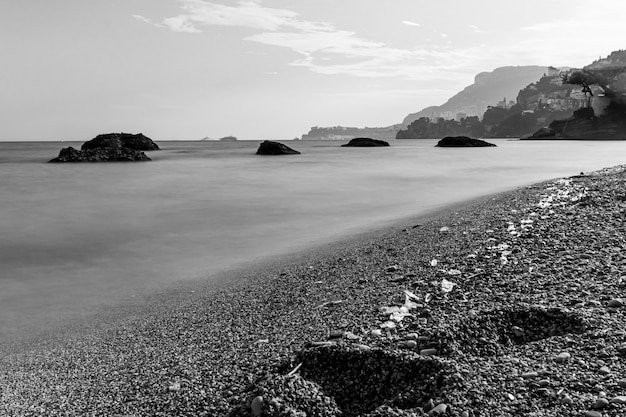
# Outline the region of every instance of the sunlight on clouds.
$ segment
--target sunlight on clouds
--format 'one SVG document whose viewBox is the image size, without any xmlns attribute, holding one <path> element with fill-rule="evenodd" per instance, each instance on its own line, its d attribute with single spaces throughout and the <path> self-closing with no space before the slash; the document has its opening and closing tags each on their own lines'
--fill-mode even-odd
<svg viewBox="0 0 626 417">
<path fill-rule="evenodd" d="M 409 21 L 402 21 L 403 24 L 409 26 L 415 27 L 419 27 L 422 25 L 420 24 L 415 22 Z"/>
</svg>

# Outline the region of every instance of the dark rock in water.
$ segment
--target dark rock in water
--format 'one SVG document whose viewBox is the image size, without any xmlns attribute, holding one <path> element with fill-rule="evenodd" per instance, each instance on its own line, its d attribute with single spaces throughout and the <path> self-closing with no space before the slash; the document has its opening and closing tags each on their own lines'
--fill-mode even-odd
<svg viewBox="0 0 626 417">
<path fill-rule="evenodd" d="M 125 133 L 111 133 L 99 135 L 93 139 L 84 143 L 81 147 L 81 150 L 77 150 L 71 147 L 62 149 L 58 157 L 51 160 L 50 162 L 98 162 L 121 161 L 150 161 L 151 159 L 141 151 L 146 150 L 159 150 L 158 145 L 141 133 L 136 135 Z"/>
<path fill-rule="evenodd" d="M 71 147 L 61 149 L 59 156 L 49 161 L 50 162 L 116 162 L 139 161 L 149 161 L 151 160 L 144 152 L 124 147 L 117 147 L 101 148 L 82 150 L 78 150 Z"/>
<path fill-rule="evenodd" d="M 106 134 L 102 134 L 91 140 L 86 142 L 81 146 L 81 150 L 103 148 L 114 148 L 123 147 L 136 150 L 144 151 L 155 150 L 159 150 L 159 146 L 149 138 L 141 133 L 137 134 L 121 133 L 110 133 Z"/>
<path fill-rule="evenodd" d="M 457 136 L 455 137 L 445 137 L 439 141 L 436 147 L 495 147 L 496 145 L 479 139 L 475 139 L 464 136 Z"/>
<path fill-rule="evenodd" d="M 385 141 L 369 138 L 355 138 L 350 140 L 348 144 L 341 145 L 344 147 L 380 147 L 389 146 L 389 143 Z"/>
<path fill-rule="evenodd" d="M 300 154 L 300 152 L 293 149 L 283 144 L 278 142 L 270 141 L 266 140 L 260 144 L 258 149 L 256 153 L 258 155 L 279 155 Z"/>
</svg>

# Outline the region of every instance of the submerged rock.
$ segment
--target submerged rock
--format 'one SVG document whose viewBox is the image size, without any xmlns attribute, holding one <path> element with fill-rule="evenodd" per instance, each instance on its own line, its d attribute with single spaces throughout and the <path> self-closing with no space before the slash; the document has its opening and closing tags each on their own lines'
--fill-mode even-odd
<svg viewBox="0 0 626 417">
<path fill-rule="evenodd" d="M 436 147 L 494 147 L 497 145 L 478 139 L 471 138 L 464 136 L 458 136 L 452 137 L 448 136 L 443 138 L 437 143 Z"/>
<path fill-rule="evenodd" d="M 389 146 L 389 143 L 385 141 L 370 138 L 366 138 L 355 138 L 350 140 L 348 144 L 340 145 L 343 147 L 384 147 Z"/>
<path fill-rule="evenodd" d="M 281 143 L 272 141 L 266 140 L 260 144 L 258 149 L 256 153 L 258 155 L 279 155 L 300 154 L 300 152 L 293 149 Z"/>
</svg>

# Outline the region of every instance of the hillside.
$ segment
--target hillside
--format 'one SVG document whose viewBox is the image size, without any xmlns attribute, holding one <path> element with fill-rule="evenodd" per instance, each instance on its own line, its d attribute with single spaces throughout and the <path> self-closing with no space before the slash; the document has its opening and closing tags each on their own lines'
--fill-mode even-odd
<svg viewBox="0 0 626 417">
<path fill-rule="evenodd" d="M 491 72 L 483 72 L 476 75 L 474 83 L 452 97 L 444 105 L 428 107 L 416 113 L 412 113 L 405 117 L 402 123 L 405 126 L 422 117 L 434 118 L 443 117 L 447 119 L 454 118 L 457 113 L 464 113 L 468 116 L 477 116 L 482 117 L 488 106 L 495 106 L 504 99 L 514 101 L 520 90 L 539 79 L 548 72 L 548 67 L 538 66 L 509 66 L 497 68 Z"/>
</svg>

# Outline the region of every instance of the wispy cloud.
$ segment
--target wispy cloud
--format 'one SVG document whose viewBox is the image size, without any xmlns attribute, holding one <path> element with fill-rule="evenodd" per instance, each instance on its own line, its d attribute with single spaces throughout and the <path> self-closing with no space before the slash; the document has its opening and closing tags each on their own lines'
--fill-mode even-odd
<svg viewBox="0 0 626 417">
<path fill-rule="evenodd" d="M 153 24 L 151 20 L 143 16 L 139 15 L 132 15 L 132 17 L 141 22 L 149 24 Z"/>
<path fill-rule="evenodd" d="M 140 21 L 177 32 L 197 34 L 202 32 L 203 27 L 214 26 L 242 27 L 257 30 L 259 32 L 244 38 L 251 42 L 288 49 L 300 55 L 291 65 L 303 67 L 317 73 L 333 75 L 338 74 L 369 77 L 401 77 L 409 79 L 425 79 L 436 76 L 440 79 L 458 79 L 467 76 L 467 71 L 454 71 L 452 63 L 461 64 L 469 61 L 471 51 L 451 51 L 449 47 L 433 45 L 427 49 L 403 49 L 358 36 L 355 32 L 339 29 L 327 22 L 303 20 L 299 14 L 291 10 L 273 8 L 263 6 L 261 0 L 242 0 L 232 5 L 219 4 L 206 0 L 179 0 L 183 13 L 179 15 L 166 18 L 157 23 L 140 15 L 132 16 Z M 419 23 L 407 20 L 401 23 L 413 27 L 420 27 Z"/>
<path fill-rule="evenodd" d="M 403 24 L 409 26 L 415 27 L 419 27 L 422 25 L 416 22 L 410 21 L 404 20 L 406 21 L 402 21 Z"/>
</svg>

